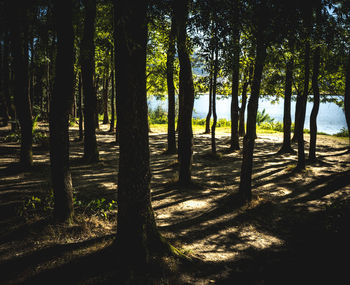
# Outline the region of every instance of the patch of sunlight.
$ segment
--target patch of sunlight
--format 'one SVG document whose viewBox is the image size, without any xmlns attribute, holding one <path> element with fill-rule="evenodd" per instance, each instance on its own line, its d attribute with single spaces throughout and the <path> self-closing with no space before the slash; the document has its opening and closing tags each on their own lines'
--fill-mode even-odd
<svg viewBox="0 0 350 285">
<path fill-rule="evenodd" d="M 207 207 L 210 204 L 206 201 L 198 200 L 192 199 L 194 200 L 189 200 L 182 203 L 182 206 L 185 208 L 197 208 L 195 209 Z"/>
<path fill-rule="evenodd" d="M 260 250 L 275 246 L 283 245 L 284 241 L 272 235 L 258 231 L 253 225 L 243 227 L 233 227 L 224 229 L 211 235 L 209 235 L 193 244 L 185 246 L 185 249 L 189 251 L 194 252 L 207 261 L 213 261 L 217 262 L 231 260 L 240 256 L 245 250 L 254 249 Z"/>
</svg>

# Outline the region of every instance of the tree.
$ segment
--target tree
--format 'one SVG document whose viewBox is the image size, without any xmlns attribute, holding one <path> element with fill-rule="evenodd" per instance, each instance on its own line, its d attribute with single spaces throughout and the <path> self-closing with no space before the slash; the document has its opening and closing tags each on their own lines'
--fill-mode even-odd
<svg viewBox="0 0 350 285">
<path fill-rule="evenodd" d="M 99 156 L 97 145 L 95 129 L 96 123 L 96 96 L 94 82 L 93 78 L 95 65 L 94 64 L 94 27 L 96 12 L 96 0 L 84 0 L 85 10 L 84 29 L 83 38 L 81 42 L 80 59 L 84 101 L 84 159 L 89 163 L 98 162 Z"/>
<path fill-rule="evenodd" d="M 8 4 L 9 8 L 11 25 L 11 43 L 13 59 L 14 85 L 14 100 L 16 111 L 20 126 L 21 134 L 20 165 L 25 168 L 31 167 L 33 163 L 32 152 L 32 114 L 28 88 L 29 84 L 28 73 L 28 57 L 27 34 L 27 25 L 26 21 L 27 15 L 27 6 L 19 1 L 12 1 Z"/>
<path fill-rule="evenodd" d="M 189 9 L 189 0 L 179 0 L 174 2 L 174 13 L 176 21 L 177 33 L 177 46 L 180 65 L 179 84 L 179 108 L 178 131 L 178 148 L 179 170 L 179 185 L 187 185 L 191 183 L 191 171 L 193 148 L 192 117 L 194 98 L 194 90 L 192 73 L 188 39 L 186 31 L 186 28 Z"/>
<path fill-rule="evenodd" d="M 115 2 L 115 40 L 116 44 L 115 59 L 116 71 L 117 117 L 119 129 L 119 141 L 120 147 L 118 185 L 118 207 L 116 247 L 121 261 L 132 266 L 141 266 L 150 261 L 152 256 L 170 251 L 169 246 L 162 238 L 157 229 L 154 215 L 151 204 L 150 183 L 151 177 L 147 115 L 146 79 L 147 20 L 146 15 L 147 1 L 139 0 L 119 0 Z"/>
<path fill-rule="evenodd" d="M 169 41 L 167 53 L 166 71 L 167 75 L 168 102 L 168 131 L 167 140 L 168 146 L 167 153 L 176 153 L 176 148 L 175 125 L 175 97 L 174 74 L 174 66 L 175 56 L 176 48 L 175 50 L 176 32 L 175 20 L 172 12 L 171 22 L 171 26 L 169 34 Z"/>
<path fill-rule="evenodd" d="M 310 161 L 316 161 L 316 150 L 317 128 L 317 117 L 319 109 L 320 101 L 319 81 L 320 57 L 321 49 L 320 44 L 320 35 L 321 31 L 320 27 L 321 23 L 321 0 L 319 0 L 315 9 L 316 15 L 316 20 L 315 43 L 316 47 L 314 48 L 313 57 L 313 66 L 312 79 L 313 101 L 313 106 L 310 117 L 310 135 L 309 158 Z"/>
<path fill-rule="evenodd" d="M 233 3 L 233 18 L 232 23 L 233 29 L 232 33 L 233 43 L 233 49 L 234 55 L 233 53 L 232 82 L 232 90 L 231 113 L 231 133 L 230 148 L 233 150 L 239 150 L 239 143 L 238 122 L 239 118 L 238 109 L 239 82 L 239 76 L 240 42 L 239 13 L 239 0 L 235 0 Z"/>
<path fill-rule="evenodd" d="M 305 161 L 304 138 L 304 131 L 303 129 L 305 120 L 306 106 L 309 89 L 310 65 L 310 39 L 312 24 L 312 7 L 310 3 L 306 3 L 302 11 L 303 12 L 304 34 L 304 78 L 303 91 L 300 97 L 300 110 L 299 114 L 298 127 L 295 133 L 297 139 L 298 145 L 298 160 L 296 168 L 297 170 L 301 170 L 305 169 L 306 162 Z"/>
<path fill-rule="evenodd" d="M 57 37 L 56 74 L 51 102 L 50 113 L 50 151 L 51 173 L 52 185 L 54 192 L 54 219 L 58 222 L 71 222 L 74 213 L 73 202 L 73 189 L 69 164 L 69 143 L 68 122 L 73 100 L 73 95 L 74 73 L 73 69 L 74 59 L 73 49 L 74 35 L 72 21 L 73 0 L 65 1 L 55 0 L 54 4 L 54 8 Z"/>
</svg>

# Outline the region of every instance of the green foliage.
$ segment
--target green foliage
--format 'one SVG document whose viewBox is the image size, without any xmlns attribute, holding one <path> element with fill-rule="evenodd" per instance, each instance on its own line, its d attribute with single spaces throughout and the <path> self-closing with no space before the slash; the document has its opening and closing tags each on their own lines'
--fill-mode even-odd
<svg viewBox="0 0 350 285">
<path fill-rule="evenodd" d="M 260 124 L 259 127 L 261 129 L 267 130 L 271 130 L 279 132 L 283 132 L 283 123 L 279 122 L 264 122 Z"/>
<path fill-rule="evenodd" d="M 36 197 L 34 195 L 23 202 L 21 206 L 17 208 L 17 212 L 19 216 L 27 218 L 33 217 L 33 216 L 38 214 L 45 215 L 50 215 L 54 208 L 54 194 L 52 188 L 48 192 L 44 193 L 39 193 Z M 97 216 L 105 218 L 109 218 L 117 209 L 117 203 L 115 200 L 103 198 L 91 200 L 81 200 L 76 197 L 73 198 L 74 208 L 77 213 L 87 214 L 90 216 Z"/>
<path fill-rule="evenodd" d="M 162 107 L 158 105 L 154 110 L 150 109 L 149 112 L 149 122 L 152 124 L 166 124 L 168 121 L 168 115 L 166 111 L 162 109 Z"/>
<path fill-rule="evenodd" d="M 349 137 L 349 130 L 346 128 L 342 128 L 341 131 L 336 134 L 335 135 L 335 136 L 340 137 Z"/>
<path fill-rule="evenodd" d="M 258 111 L 257 114 L 256 122 L 259 127 L 263 122 L 271 123 L 275 120 L 274 119 L 270 117 L 267 113 L 264 112 L 266 112 L 264 108 L 262 112 Z"/>
</svg>

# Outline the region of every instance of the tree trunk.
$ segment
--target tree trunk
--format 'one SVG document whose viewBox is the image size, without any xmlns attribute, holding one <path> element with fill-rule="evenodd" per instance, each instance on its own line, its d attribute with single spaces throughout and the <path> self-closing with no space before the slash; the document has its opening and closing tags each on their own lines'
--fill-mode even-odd
<svg viewBox="0 0 350 285">
<path fill-rule="evenodd" d="M 73 47 L 74 37 L 72 21 L 72 14 L 73 4 L 72 0 L 63 2 L 59 0 L 55 0 L 54 6 L 57 36 L 57 55 L 54 87 L 51 100 L 50 115 L 50 150 L 51 172 L 52 185 L 54 192 L 54 217 L 56 222 L 71 222 L 73 217 L 73 190 L 71 176 L 69 168 L 69 143 L 68 122 L 73 100 L 73 93 L 74 75 L 73 66 L 74 62 Z"/>
<path fill-rule="evenodd" d="M 179 171 L 179 185 L 187 185 L 191 184 L 191 172 L 193 149 L 192 117 L 194 98 L 194 89 L 189 49 L 187 41 L 187 34 L 186 29 L 189 5 L 189 0 L 179 0 L 174 2 L 174 7 L 177 31 L 177 41 L 178 55 L 180 64 L 179 83 L 179 108 L 178 131 L 178 149 Z"/>
<path fill-rule="evenodd" d="M 234 10 L 233 14 L 233 45 L 234 53 L 233 58 L 232 81 L 232 90 L 231 113 L 231 131 L 230 150 L 240 150 L 239 143 L 238 122 L 239 118 L 238 109 L 239 109 L 238 105 L 239 87 L 239 73 L 240 45 L 240 41 L 239 18 L 239 13 L 238 0 L 235 0 L 233 5 Z"/>
<path fill-rule="evenodd" d="M 103 124 L 107 124 L 108 122 L 109 117 L 108 110 L 108 96 L 109 78 L 109 69 L 106 73 L 105 78 L 105 82 L 103 90 L 103 107 L 104 111 Z"/>
<path fill-rule="evenodd" d="M 350 54 L 349 52 L 348 59 L 348 60 L 346 68 L 346 75 L 345 88 L 344 101 L 344 105 L 345 115 L 349 133 L 349 151 L 350 149 Z"/>
<path fill-rule="evenodd" d="M 115 98 L 114 81 L 114 58 L 113 53 L 114 55 L 113 49 L 112 47 L 112 58 L 111 63 L 112 61 L 111 70 L 111 114 L 110 127 L 109 132 L 113 132 L 114 131 L 115 121 Z"/>
<path fill-rule="evenodd" d="M 147 27 L 146 13 L 147 1 L 138 1 L 137 9 L 134 8 L 134 3 L 126 0 L 119 0 L 115 2 L 116 52 L 116 79 L 118 83 L 116 87 L 117 99 L 117 114 L 119 125 L 119 139 L 120 149 L 118 183 L 118 206 L 116 247 L 121 261 L 132 266 L 140 266 L 151 261 L 151 256 L 160 254 L 166 247 L 157 229 L 151 204 L 150 183 L 151 178 L 147 114 L 146 81 L 146 61 Z"/>
<path fill-rule="evenodd" d="M 278 153 L 280 154 L 287 153 L 295 153 L 291 146 L 291 102 L 292 90 L 293 74 L 294 62 L 293 58 L 294 48 L 294 43 L 292 39 L 289 39 L 289 48 L 292 55 L 288 60 L 286 64 L 285 90 L 284 103 L 283 129 L 284 134 L 283 135 L 283 141 L 282 146 Z"/>
<path fill-rule="evenodd" d="M 260 37 L 257 38 L 256 55 L 254 73 L 251 89 L 251 94 L 248 105 L 247 131 L 245 136 L 243 140 L 243 158 L 242 162 L 240 179 L 239 192 L 240 197 L 242 201 L 250 201 L 252 197 L 251 189 L 251 185 L 253 162 L 253 154 L 256 135 L 256 117 L 257 115 L 260 87 L 263 69 L 266 56 L 266 46 L 262 38 Z"/>
<path fill-rule="evenodd" d="M 215 48 L 214 70 L 213 75 L 213 81 L 212 100 L 212 107 L 213 119 L 213 123 L 211 129 L 211 138 L 212 154 L 216 155 L 216 145 L 215 134 L 217 121 L 216 104 L 216 94 L 217 84 L 218 64 L 218 50 L 219 52 L 218 45 L 218 39 L 215 39 L 216 43 Z"/>
<path fill-rule="evenodd" d="M 244 81 L 242 89 L 242 100 L 241 107 L 239 113 L 239 136 L 244 137 L 245 133 L 245 114 L 247 99 L 247 94 L 248 86 L 251 84 L 253 72 L 253 64 L 250 63 L 248 67 L 248 76 L 246 79 L 246 73 L 245 76 Z"/>
<path fill-rule="evenodd" d="M 317 116 L 319 111 L 320 99 L 320 95 L 318 79 L 319 75 L 320 63 L 320 58 L 321 48 L 319 45 L 314 49 L 313 62 L 312 87 L 314 96 L 313 101 L 313 106 L 310 117 L 310 138 L 309 155 L 309 159 L 311 162 L 316 160 L 316 151 L 317 129 Z M 321 7 L 321 1 L 317 2 L 316 13 L 316 44 L 319 44 L 320 35 Z"/>
<path fill-rule="evenodd" d="M 3 63 L 4 67 L 3 72 L 3 87 L 4 97 L 6 101 L 9 118 L 13 121 L 15 120 L 15 112 L 11 98 L 10 93 L 10 78 L 9 57 L 10 53 L 9 40 L 9 35 L 8 31 L 6 31 L 4 37 L 4 52 Z"/>
<path fill-rule="evenodd" d="M 82 91 L 82 84 L 81 73 L 79 73 L 78 88 L 78 101 L 77 108 L 79 120 L 79 140 L 80 142 L 83 138 L 83 109 L 82 98 L 83 100 Z"/>
<path fill-rule="evenodd" d="M 313 106 L 310 117 L 310 137 L 309 156 L 309 160 L 311 161 L 315 161 L 316 159 L 316 151 L 317 129 L 317 117 L 319 109 L 320 101 L 320 94 L 319 90 L 318 81 L 320 61 L 320 47 L 316 47 L 315 51 L 314 52 L 313 64 L 312 87 L 314 96 L 313 101 Z"/>
<path fill-rule="evenodd" d="M 4 84 L 3 85 L 5 75 L 5 71 L 4 60 L 3 60 L 5 56 L 3 50 L 4 52 L 3 45 L 3 34 L 4 34 L 2 30 L 0 30 L 0 97 L 0 107 L 1 105 L 0 115 L 3 120 L 4 125 L 7 126 L 8 124 L 9 118 L 9 114 L 7 100 L 5 95 Z"/>
<path fill-rule="evenodd" d="M 175 20 L 172 16 L 171 23 L 171 27 L 169 37 L 169 44 L 167 52 L 167 61 L 166 66 L 167 78 L 168 100 L 168 125 L 167 140 L 168 146 L 167 153 L 176 153 L 176 147 L 175 124 L 175 98 L 174 73 L 174 64 L 176 49 L 175 50 L 176 30 Z"/>
<path fill-rule="evenodd" d="M 206 117 L 206 121 L 205 134 L 210 134 L 210 121 L 212 113 L 212 103 L 213 85 L 213 72 L 212 63 L 214 56 L 214 50 L 212 50 L 211 54 L 210 65 L 209 84 L 209 106 L 208 113 Z"/>
<path fill-rule="evenodd" d="M 304 22 L 306 32 L 305 35 L 305 39 L 304 62 L 304 81 L 303 92 L 300 98 L 300 119 L 297 131 L 296 132 L 296 136 L 298 144 L 298 160 L 296 168 L 297 170 L 301 170 L 305 169 L 306 163 L 305 159 L 304 140 L 304 134 L 303 130 L 304 126 L 306 110 L 307 99 L 309 88 L 310 64 L 310 37 L 311 23 L 312 11 L 311 7 L 307 6 L 305 11 L 305 15 Z"/>
<path fill-rule="evenodd" d="M 84 0 L 85 8 L 85 14 L 83 38 L 81 42 L 81 49 L 80 58 L 82 74 L 82 78 L 84 102 L 84 159 L 89 163 L 97 162 L 99 159 L 99 155 L 97 147 L 96 134 L 95 130 L 96 124 L 96 96 L 93 79 L 95 65 L 94 64 L 94 40 L 93 42 L 96 11 L 96 0 Z"/>
<path fill-rule="evenodd" d="M 26 56 L 26 48 L 25 29 L 27 28 L 25 24 L 26 13 L 26 9 L 24 4 L 17 1 L 13 1 L 9 3 L 11 11 L 12 37 L 13 72 L 14 70 L 14 99 L 17 117 L 18 117 L 21 131 L 20 165 L 26 168 L 31 167 L 33 163 L 32 154 L 32 117 L 28 86 L 28 53 Z"/>
</svg>

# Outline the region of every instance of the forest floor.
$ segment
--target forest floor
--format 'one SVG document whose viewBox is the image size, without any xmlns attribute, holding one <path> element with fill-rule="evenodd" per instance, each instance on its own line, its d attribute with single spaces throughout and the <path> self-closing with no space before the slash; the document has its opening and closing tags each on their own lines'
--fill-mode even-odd
<svg viewBox="0 0 350 285">
<path fill-rule="evenodd" d="M 258 134 L 254 156 L 253 181 L 253 201 L 248 205 L 240 206 L 234 198 L 238 188 L 242 155 L 241 151 L 232 152 L 228 150 L 229 134 L 218 131 L 217 138 L 218 156 L 210 156 L 210 136 L 197 131 L 194 137 L 193 178 L 196 186 L 191 189 L 178 188 L 175 182 L 177 175 L 177 156 L 165 154 L 167 135 L 154 128 L 150 135 L 152 179 L 152 202 L 160 232 L 176 247 L 192 258 L 193 262 L 167 264 L 169 275 L 161 274 L 146 281 L 135 279 L 137 284 L 347 284 L 350 244 L 349 224 L 350 216 L 350 155 L 348 151 L 348 140 L 324 135 L 318 136 L 318 161 L 308 165 L 306 170 L 298 173 L 294 171 L 297 159 L 296 155 L 276 155 L 282 141 L 282 133 Z M 30 171 L 22 172 L 15 166 L 20 148 L 17 142 L 4 142 L 9 130 L 0 128 L 0 284 L 120 284 L 116 266 L 107 250 L 112 243 L 116 232 L 116 194 L 118 147 L 114 142 L 114 134 L 107 132 L 107 126 L 103 125 L 97 136 L 101 162 L 89 166 L 81 161 L 83 144 L 77 140 L 77 128 L 71 128 L 71 168 L 75 199 L 76 220 L 71 226 L 53 226 L 49 219 L 52 208 L 52 197 L 50 183 L 49 153 L 47 145 L 35 145 L 33 150 L 34 166 Z M 47 131 L 47 126 L 41 125 L 41 131 Z"/>
</svg>

